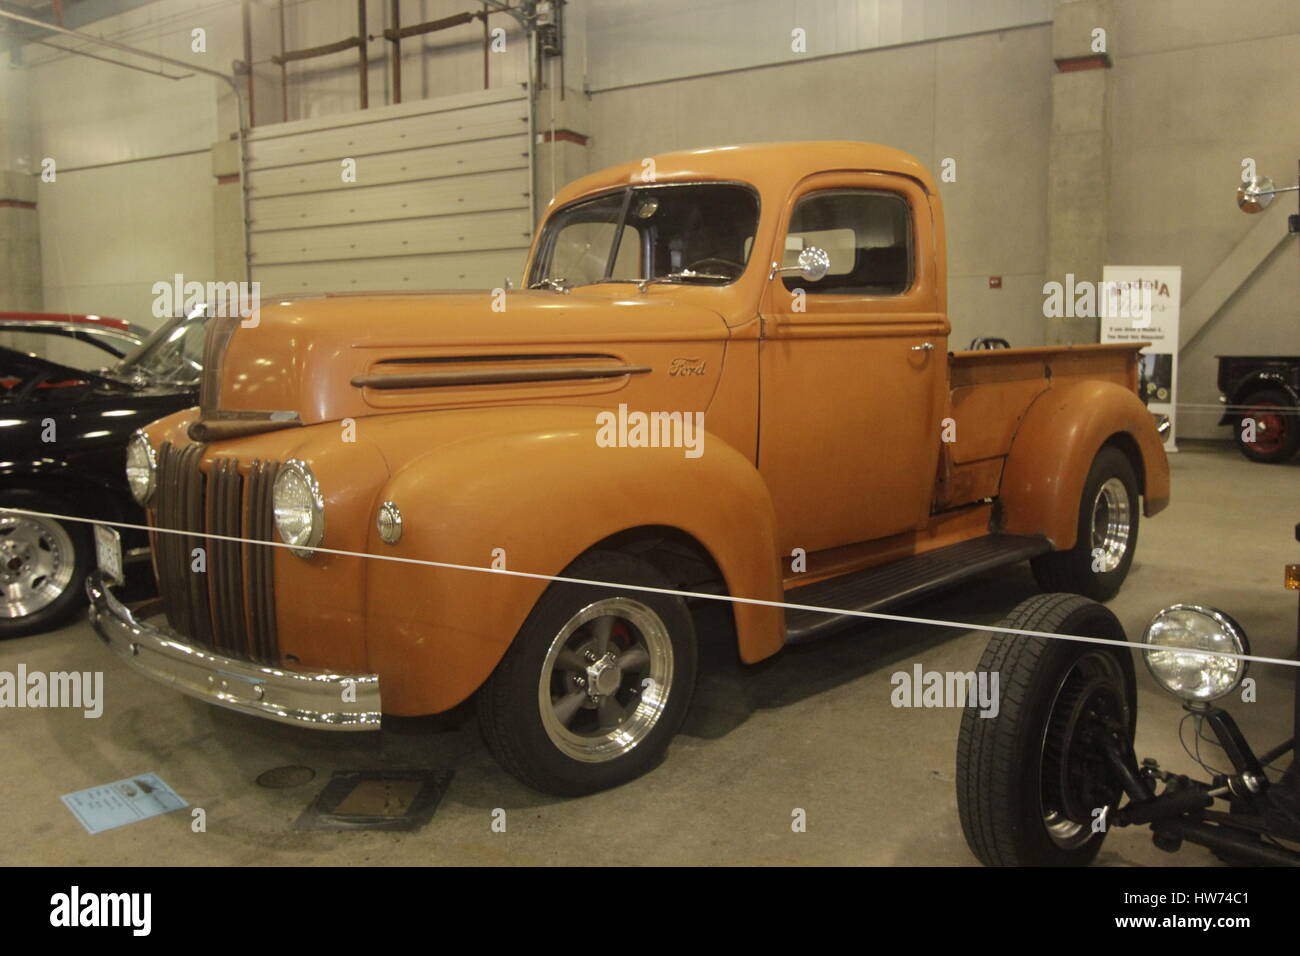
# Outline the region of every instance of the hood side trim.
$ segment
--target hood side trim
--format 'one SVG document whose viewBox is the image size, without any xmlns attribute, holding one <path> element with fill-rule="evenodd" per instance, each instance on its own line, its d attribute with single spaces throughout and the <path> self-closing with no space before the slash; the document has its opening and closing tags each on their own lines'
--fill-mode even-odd
<svg viewBox="0 0 1300 956">
<path fill-rule="evenodd" d="M 612 378 L 652 372 L 651 367 L 622 365 L 601 367 L 581 366 L 509 369 L 455 370 L 384 374 L 376 373 L 357 375 L 350 380 L 353 387 L 386 390 L 481 385 Z"/>
</svg>

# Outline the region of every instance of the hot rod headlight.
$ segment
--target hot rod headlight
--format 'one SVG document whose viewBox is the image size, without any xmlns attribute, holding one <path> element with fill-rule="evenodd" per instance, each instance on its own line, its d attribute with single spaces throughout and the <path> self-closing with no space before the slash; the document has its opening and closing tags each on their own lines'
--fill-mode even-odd
<svg viewBox="0 0 1300 956">
<path fill-rule="evenodd" d="M 317 482 L 309 466 L 301 460 L 292 459 L 283 463 L 276 476 L 273 488 L 273 504 L 275 523 L 281 538 L 298 557 L 310 557 L 313 551 L 309 550 L 319 544 L 324 535 L 324 502 Z"/>
<path fill-rule="evenodd" d="M 148 438 L 143 431 L 136 430 L 128 441 L 126 452 L 126 477 L 132 495 L 138 504 L 145 505 L 151 497 L 155 487 L 157 466 L 155 452 Z"/>
<path fill-rule="evenodd" d="M 1243 631 L 1232 618 L 1213 608 L 1187 604 L 1177 604 L 1163 610 L 1154 617 L 1143 635 L 1143 654 L 1148 668 L 1159 684 L 1175 695 L 1189 702 L 1210 702 L 1231 693 L 1241 682 L 1246 674 L 1247 662 L 1238 658 L 1217 655 L 1213 652 L 1249 654 L 1249 644 Z"/>
</svg>

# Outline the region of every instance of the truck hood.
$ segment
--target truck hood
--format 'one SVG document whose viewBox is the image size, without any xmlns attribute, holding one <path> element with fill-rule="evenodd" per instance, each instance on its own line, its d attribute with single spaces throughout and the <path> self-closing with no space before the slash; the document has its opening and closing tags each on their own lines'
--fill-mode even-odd
<svg viewBox="0 0 1300 956">
<path fill-rule="evenodd" d="M 404 295 L 328 296 L 264 304 L 255 320 L 217 320 L 210 335 L 202 399 L 203 421 L 265 419 L 273 429 L 294 420 L 306 425 L 405 410 L 543 401 L 605 405 L 605 393 L 622 390 L 637 379 L 674 377 L 690 383 L 689 395 L 696 398 L 715 384 L 728 331 L 722 317 L 712 310 L 675 300 L 664 286 L 643 295 L 629 285 L 625 294 L 564 294 L 548 291 L 490 291 Z"/>
</svg>

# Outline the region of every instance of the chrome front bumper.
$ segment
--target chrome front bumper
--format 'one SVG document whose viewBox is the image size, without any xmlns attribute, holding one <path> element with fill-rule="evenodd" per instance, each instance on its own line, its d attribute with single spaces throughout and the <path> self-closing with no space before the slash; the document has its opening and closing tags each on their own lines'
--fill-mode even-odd
<svg viewBox="0 0 1300 956">
<path fill-rule="evenodd" d="M 110 592 L 97 569 L 89 577 L 86 585 L 90 603 L 89 619 L 100 638 L 133 669 L 190 696 L 224 707 L 286 723 L 328 730 L 362 731 L 380 729 L 381 714 L 378 675 L 348 675 L 294 672 L 226 657 L 188 644 L 164 625 L 140 621 Z"/>
</svg>

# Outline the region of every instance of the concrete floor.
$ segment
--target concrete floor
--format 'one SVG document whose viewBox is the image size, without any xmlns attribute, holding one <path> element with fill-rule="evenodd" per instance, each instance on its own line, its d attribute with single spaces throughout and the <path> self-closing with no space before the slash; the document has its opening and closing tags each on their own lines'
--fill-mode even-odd
<svg viewBox="0 0 1300 956">
<path fill-rule="evenodd" d="M 958 823 L 953 782 L 959 710 L 892 708 L 890 675 L 919 661 L 926 670 L 970 670 L 976 665 L 987 639 L 973 632 L 877 622 L 746 669 L 726 653 L 710 653 L 687 727 L 656 772 L 621 789 L 574 801 L 540 796 L 514 781 L 485 753 L 472 720 L 406 720 L 373 735 L 332 735 L 287 728 L 192 701 L 131 673 L 99 646 L 87 624 L 80 622 L 56 633 L 0 643 L 0 671 L 105 669 L 106 707 L 98 721 L 71 711 L 4 710 L 0 745 L 0 863 L 65 865 L 204 864 L 766 864 L 973 865 Z M 1300 517 L 1300 462 L 1281 467 L 1250 465 L 1228 446 L 1189 443 L 1173 460 L 1173 503 L 1165 513 L 1142 525 L 1136 563 L 1122 593 L 1111 605 L 1135 638 L 1155 609 L 1181 599 L 1217 605 L 1238 618 L 1261 655 L 1291 657 L 1297 599 L 1281 588 L 1282 566 L 1299 555 L 1291 528 Z M 456 775 L 431 824 L 414 834 L 295 832 L 293 822 L 334 770 L 410 766 L 453 769 Z M 153 770 L 207 817 L 207 833 L 192 833 L 184 810 L 89 836 L 59 800 L 60 795 Z M 946 620 L 990 624 L 1037 590 L 1026 565 L 991 575 L 911 613 Z M 1197 770 L 1177 742 L 1179 708 L 1139 666 L 1139 753 L 1182 773 Z M 1233 712 L 1259 750 L 1287 737 L 1291 710 L 1289 671 L 1258 665 L 1259 703 L 1236 705 Z M 1119 831 L 1109 837 L 1099 861 L 1109 865 L 1218 865 L 1209 852 L 1190 846 L 1174 857 L 1155 850 L 1146 831 Z M 260 788 L 254 778 L 269 768 L 302 763 L 318 771 L 314 782 L 285 791 Z M 791 832 L 793 809 L 806 810 L 807 831 Z M 506 833 L 491 830 L 495 808 L 506 810 Z"/>
</svg>

